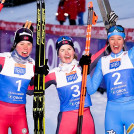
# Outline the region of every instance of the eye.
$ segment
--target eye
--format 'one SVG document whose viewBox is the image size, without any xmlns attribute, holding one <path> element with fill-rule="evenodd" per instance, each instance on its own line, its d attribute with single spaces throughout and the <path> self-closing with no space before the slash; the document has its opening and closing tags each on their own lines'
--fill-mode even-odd
<svg viewBox="0 0 134 134">
<path fill-rule="evenodd" d="M 31 46 L 33 44 L 29 43 L 28 42 L 28 46 Z"/>
<path fill-rule="evenodd" d="M 60 49 L 60 52 L 64 52 L 64 49 Z"/>
<path fill-rule="evenodd" d="M 24 45 L 24 43 L 20 43 L 20 45 Z"/>
<path fill-rule="evenodd" d="M 113 41 L 114 39 L 115 38 L 110 38 L 110 41 Z"/>
<path fill-rule="evenodd" d="M 70 48 L 69 46 L 68 50 L 72 50 L 71 46 Z"/>
<path fill-rule="evenodd" d="M 122 40 L 122 38 L 118 38 L 118 40 Z"/>
</svg>

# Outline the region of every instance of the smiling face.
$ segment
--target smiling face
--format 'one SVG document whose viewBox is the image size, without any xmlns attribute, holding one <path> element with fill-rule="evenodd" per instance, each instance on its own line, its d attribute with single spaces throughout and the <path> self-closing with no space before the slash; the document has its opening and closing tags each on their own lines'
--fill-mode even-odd
<svg viewBox="0 0 134 134">
<path fill-rule="evenodd" d="M 59 57 L 63 63 L 71 63 L 74 58 L 75 51 L 74 50 L 72 46 L 68 45 L 62 45 L 59 50 Z"/>
<path fill-rule="evenodd" d="M 29 56 L 32 50 L 32 43 L 28 41 L 21 41 L 17 44 L 16 49 L 16 50 L 20 56 L 25 57 Z"/>
<path fill-rule="evenodd" d="M 109 38 L 109 42 L 112 52 L 116 54 L 120 52 L 123 48 L 124 43 L 124 39 L 122 38 L 123 37 L 118 35 L 114 35 Z"/>
</svg>

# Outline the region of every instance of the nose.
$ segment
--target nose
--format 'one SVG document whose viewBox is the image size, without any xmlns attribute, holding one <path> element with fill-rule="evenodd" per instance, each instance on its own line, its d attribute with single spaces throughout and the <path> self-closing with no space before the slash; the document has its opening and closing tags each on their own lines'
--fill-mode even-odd
<svg viewBox="0 0 134 134">
<path fill-rule="evenodd" d="M 68 50 L 65 50 L 65 54 L 68 54 L 69 53 Z"/>
<path fill-rule="evenodd" d="M 28 44 L 25 43 L 23 48 L 26 49 L 28 48 Z"/>
<path fill-rule="evenodd" d="M 115 39 L 114 42 L 114 44 L 117 44 L 118 42 L 119 41 Z"/>
</svg>

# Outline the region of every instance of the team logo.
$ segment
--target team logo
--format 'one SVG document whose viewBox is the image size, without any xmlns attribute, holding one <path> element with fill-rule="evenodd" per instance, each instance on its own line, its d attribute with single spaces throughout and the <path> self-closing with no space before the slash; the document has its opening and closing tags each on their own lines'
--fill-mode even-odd
<svg viewBox="0 0 134 134">
<path fill-rule="evenodd" d="M 14 69 L 14 74 L 24 75 L 26 72 L 26 65 L 16 63 Z"/>
<path fill-rule="evenodd" d="M 63 40 L 62 43 L 63 44 L 69 44 L 67 40 Z"/>
<path fill-rule="evenodd" d="M 24 40 L 29 40 L 29 37 L 28 36 L 24 36 Z"/>
<path fill-rule="evenodd" d="M 121 64 L 121 59 L 119 58 L 115 58 L 117 59 L 110 60 L 110 69 L 114 69 L 118 68 Z"/>
<path fill-rule="evenodd" d="M 67 82 L 71 82 L 76 81 L 78 77 L 76 71 L 73 71 L 69 73 L 66 73 L 66 76 Z"/>
</svg>

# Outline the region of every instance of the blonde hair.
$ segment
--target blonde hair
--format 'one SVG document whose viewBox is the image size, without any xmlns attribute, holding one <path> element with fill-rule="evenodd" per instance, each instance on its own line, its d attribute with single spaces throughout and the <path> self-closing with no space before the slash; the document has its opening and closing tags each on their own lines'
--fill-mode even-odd
<svg viewBox="0 0 134 134">
<path fill-rule="evenodd" d="M 76 59 L 77 61 L 78 57 L 76 53 L 74 55 L 74 59 Z"/>
</svg>

